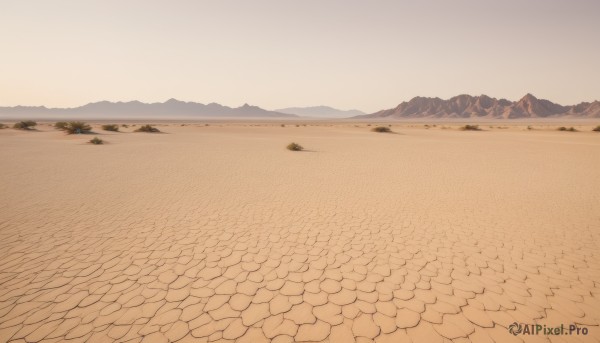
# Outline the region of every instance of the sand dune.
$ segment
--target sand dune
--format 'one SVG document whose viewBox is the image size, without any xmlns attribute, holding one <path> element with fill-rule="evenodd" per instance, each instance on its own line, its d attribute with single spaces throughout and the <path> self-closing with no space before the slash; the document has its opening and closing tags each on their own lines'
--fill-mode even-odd
<svg viewBox="0 0 600 343">
<path fill-rule="evenodd" d="M 108 144 L 100 146 L 85 144 L 90 136 L 67 136 L 43 124 L 36 133 L 0 129 L 0 339 L 4 342 L 208 342 L 539 342 L 596 342 L 600 340 L 600 134 L 589 132 L 558 132 L 551 129 L 528 131 L 520 126 L 476 132 L 395 125 L 391 128 L 399 134 L 373 134 L 365 124 L 328 124 L 280 127 L 279 123 L 159 124 L 162 134 L 96 131 Z M 512 322 L 547 325 L 574 324 L 589 329 L 588 336 L 513 336 L 507 329 Z M 303 144 L 307 152 L 289 152 L 283 147 L 292 140 Z"/>
</svg>

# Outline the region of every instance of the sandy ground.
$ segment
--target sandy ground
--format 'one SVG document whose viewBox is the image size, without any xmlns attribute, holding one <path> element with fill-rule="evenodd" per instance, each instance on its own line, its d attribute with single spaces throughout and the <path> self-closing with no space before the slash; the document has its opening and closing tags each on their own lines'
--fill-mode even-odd
<svg viewBox="0 0 600 343">
<path fill-rule="evenodd" d="M 484 131 L 469 132 L 418 125 L 393 126 L 397 134 L 372 133 L 365 124 L 280 126 L 276 123 L 158 125 L 164 134 L 110 133 L 95 129 L 109 144 L 96 146 L 85 143 L 90 136 L 67 136 L 43 124 L 36 133 L 0 129 L 0 342 L 139 342 L 290 342 L 295 341 L 328 342 L 598 342 L 600 333 L 600 133 L 556 131 L 495 124 Z M 506 328 L 514 322 L 552 326 L 575 324 L 588 330 L 587 336 L 513 336 Z M 293 140 L 303 145 L 307 152 L 289 152 L 283 147 Z"/>
</svg>

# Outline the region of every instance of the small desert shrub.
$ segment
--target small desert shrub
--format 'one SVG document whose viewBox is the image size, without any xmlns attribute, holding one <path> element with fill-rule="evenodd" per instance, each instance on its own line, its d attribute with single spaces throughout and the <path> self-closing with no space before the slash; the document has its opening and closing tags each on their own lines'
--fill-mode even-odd
<svg viewBox="0 0 600 343">
<path fill-rule="evenodd" d="M 91 132 L 92 127 L 86 123 L 85 122 L 73 121 L 75 122 L 70 122 L 65 126 L 64 131 L 66 131 L 68 135 L 69 134 L 86 134 Z"/>
<path fill-rule="evenodd" d="M 54 128 L 58 129 L 59 130 L 65 130 L 68 124 L 67 122 L 57 122 L 54 124 Z"/>
<path fill-rule="evenodd" d="M 160 130 L 156 128 L 151 126 L 152 125 L 143 125 L 134 131 L 137 132 L 142 132 L 153 133 L 160 132 Z"/>
<path fill-rule="evenodd" d="M 527 130 L 533 130 L 533 127 L 531 126 L 527 126 Z"/>
<path fill-rule="evenodd" d="M 13 128 L 18 129 L 25 130 L 29 130 L 36 126 L 38 124 L 34 121 L 30 121 L 22 121 L 18 122 L 13 125 Z"/>
<path fill-rule="evenodd" d="M 371 131 L 375 132 L 384 133 L 390 133 L 391 131 L 391 129 L 389 127 L 379 126 L 378 127 L 374 127 Z"/>
<path fill-rule="evenodd" d="M 118 125 L 114 124 L 105 124 L 107 125 L 102 125 L 102 129 L 106 131 L 115 131 L 115 132 L 119 131 L 119 129 Z"/>
<path fill-rule="evenodd" d="M 289 150 L 294 151 L 302 151 L 304 148 L 300 145 L 296 143 L 292 142 L 293 143 L 288 144 L 286 148 Z"/>
<path fill-rule="evenodd" d="M 564 131 L 575 132 L 578 131 L 573 127 L 568 127 L 570 128 L 564 127 L 560 127 L 556 130 L 560 131 Z"/>
<path fill-rule="evenodd" d="M 99 145 L 104 143 L 104 141 L 103 140 L 98 138 L 99 137 L 95 137 L 88 142 L 95 145 Z"/>
<path fill-rule="evenodd" d="M 281 124 L 281 127 L 285 127 L 285 124 Z"/>
<path fill-rule="evenodd" d="M 599 132 L 600 132 L 600 125 L 597 126 L 597 127 L 592 130 L 592 131 Z"/>
<path fill-rule="evenodd" d="M 0 129 L 3 129 L 7 127 L 5 124 L 0 123 Z"/>
<path fill-rule="evenodd" d="M 130 127 L 126 124 L 122 124 L 121 126 L 125 128 L 126 128 Z"/>
<path fill-rule="evenodd" d="M 468 125 L 468 124 L 461 127 L 461 130 L 473 131 L 477 131 L 480 130 L 479 126 L 477 125 Z"/>
</svg>

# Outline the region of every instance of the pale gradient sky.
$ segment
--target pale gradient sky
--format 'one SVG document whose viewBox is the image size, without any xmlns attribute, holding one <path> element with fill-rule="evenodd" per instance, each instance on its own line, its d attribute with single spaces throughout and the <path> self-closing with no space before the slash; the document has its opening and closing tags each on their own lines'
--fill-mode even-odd
<svg viewBox="0 0 600 343">
<path fill-rule="evenodd" d="M 600 99 L 600 1 L 596 0 L 507 0 L 372 1 L 338 0 L 140 1 L 52 1 L 0 0 L 0 106 L 43 105 L 54 107 L 72 107 L 99 100 L 161 102 L 173 97 L 182 100 L 238 106 L 246 102 L 269 109 L 293 106 L 328 105 L 343 109 L 355 108 L 369 112 L 392 107 L 417 95 L 447 98 L 462 93 L 483 94 L 517 100 L 527 92 L 565 105 Z"/>
</svg>

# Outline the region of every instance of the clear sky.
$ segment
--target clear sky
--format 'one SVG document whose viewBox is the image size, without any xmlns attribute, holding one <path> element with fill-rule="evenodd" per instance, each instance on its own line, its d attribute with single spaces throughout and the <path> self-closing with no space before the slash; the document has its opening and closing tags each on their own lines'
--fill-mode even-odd
<svg viewBox="0 0 600 343">
<path fill-rule="evenodd" d="M 361 1 L 351 0 L 128 1 L 0 0 L 0 106 L 27 105 L 45 105 L 53 107 L 70 107 L 101 100 L 159 102 L 171 99 L 238 106 L 246 102 L 269 109 L 293 106 L 328 105 L 343 109 L 355 108 L 369 112 L 392 107 L 417 95 L 447 98 L 462 93 L 483 94 L 517 100 L 527 92 L 565 105 L 600 99 L 600 0 L 452 0 Z"/>
</svg>

